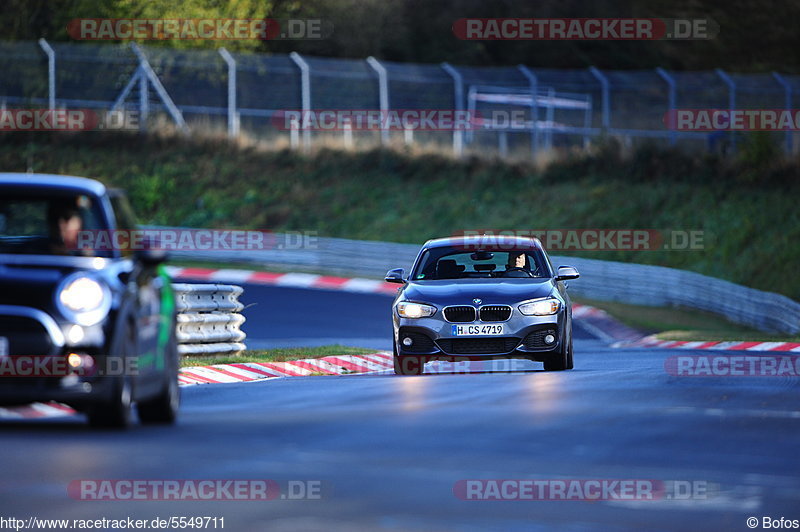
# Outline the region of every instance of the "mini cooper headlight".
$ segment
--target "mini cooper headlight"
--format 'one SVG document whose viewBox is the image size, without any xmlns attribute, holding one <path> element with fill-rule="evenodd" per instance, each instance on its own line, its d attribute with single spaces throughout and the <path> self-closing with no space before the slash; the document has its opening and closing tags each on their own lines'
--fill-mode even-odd
<svg viewBox="0 0 800 532">
<path fill-rule="evenodd" d="M 437 309 L 433 306 L 424 304 L 408 302 L 399 302 L 396 307 L 399 315 L 404 318 L 411 318 L 413 319 L 432 316 L 436 313 Z"/>
<path fill-rule="evenodd" d="M 85 326 L 90 326 L 100 322 L 106 317 L 111 306 L 111 296 L 110 291 L 104 283 L 82 273 L 76 273 L 64 279 L 56 292 L 56 303 L 59 310 L 66 318 L 75 323 Z"/>
<path fill-rule="evenodd" d="M 518 307 L 521 313 L 528 316 L 539 316 L 552 315 L 556 313 L 560 310 L 561 303 L 558 299 L 550 297 L 523 303 Z"/>
</svg>

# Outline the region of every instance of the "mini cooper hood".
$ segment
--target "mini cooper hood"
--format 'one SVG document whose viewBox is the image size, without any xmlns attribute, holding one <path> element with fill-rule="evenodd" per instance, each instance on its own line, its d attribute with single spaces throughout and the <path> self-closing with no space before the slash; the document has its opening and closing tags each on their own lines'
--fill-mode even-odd
<svg viewBox="0 0 800 532">
<path fill-rule="evenodd" d="M 12 265 L 0 264 L 0 304 L 6 304 L 28 306 L 48 310 L 52 306 L 54 294 L 57 286 L 65 276 L 73 272 L 75 268 L 58 268 L 51 266 L 44 266 L 38 265 L 34 267 L 18 264 Z"/>
<path fill-rule="evenodd" d="M 493 304 L 514 304 L 524 300 L 545 297 L 554 292 L 554 284 L 552 279 L 528 279 L 511 278 L 507 279 L 477 279 L 437 280 L 418 282 L 410 282 L 406 287 L 403 293 L 404 299 L 412 301 L 425 302 L 441 306 L 446 305 L 475 305 L 473 299 L 480 299 L 482 305 Z"/>
<path fill-rule="evenodd" d="M 45 310 L 50 310 L 53 304 L 55 290 L 65 277 L 77 271 L 85 271 L 87 274 L 102 278 L 110 286 L 117 283 L 113 276 L 120 268 L 95 268 L 92 257 L 1 255 L 0 260 L 0 304 L 28 306 Z"/>
</svg>

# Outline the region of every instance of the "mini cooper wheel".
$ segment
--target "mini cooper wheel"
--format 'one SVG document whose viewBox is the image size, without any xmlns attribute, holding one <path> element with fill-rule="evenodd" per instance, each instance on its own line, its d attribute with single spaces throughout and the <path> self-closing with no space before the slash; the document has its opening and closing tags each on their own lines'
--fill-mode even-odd
<svg viewBox="0 0 800 532">
<path fill-rule="evenodd" d="M 115 377 L 111 385 L 112 389 L 112 396 L 109 401 L 90 407 L 87 413 L 90 425 L 95 427 L 114 428 L 126 428 L 131 424 L 132 396 L 131 384 L 129 377 L 123 375 Z"/>
<path fill-rule="evenodd" d="M 144 424 L 169 424 L 174 423 L 177 417 L 180 401 L 180 393 L 177 378 L 177 374 L 171 371 L 164 389 L 156 398 L 146 402 L 140 403 L 137 406 L 140 421 Z"/>
<path fill-rule="evenodd" d="M 164 387 L 157 397 L 138 403 L 137 408 L 140 421 L 144 424 L 173 424 L 177 418 L 180 401 L 180 391 L 178 383 L 178 361 L 177 344 L 173 333 L 167 346 L 165 377 Z"/>
<path fill-rule="evenodd" d="M 131 424 L 132 412 L 132 386 L 130 376 L 124 374 L 120 375 L 102 377 L 110 380 L 111 393 L 109 399 L 89 407 L 87 413 L 89 424 L 94 427 L 115 428 L 126 428 Z M 135 329 L 129 324 L 125 330 L 120 351 L 118 355 L 125 361 L 135 353 L 136 349 Z"/>
</svg>

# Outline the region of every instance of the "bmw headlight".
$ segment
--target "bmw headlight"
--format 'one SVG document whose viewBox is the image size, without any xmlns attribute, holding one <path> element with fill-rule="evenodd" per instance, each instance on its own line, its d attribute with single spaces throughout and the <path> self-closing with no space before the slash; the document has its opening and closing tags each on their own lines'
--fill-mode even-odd
<svg viewBox="0 0 800 532">
<path fill-rule="evenodd" d="M 543 316 L 556 314 L 560 309 L 561 303 L 558 299 L 550 297 L 529 301 L 522 304 L 518 307 L 521 313 L 528 316 Z"/>
<path fill-rule="evenodd" d="M 425 304 L 408 302 L 399 302 L 396 307 L 398 314 L 402 317 L 416 319 L 416 318 L 429 317 L 435 314 L 437 310 L 434 306 Z"/>
<path fill-rule="evenodd" d="M 56 293 L 56 303 L 59 310 L 66 318 L 80 325 L 89 326 L 96 324 L 103 320 L 109 312 L 111 305 L 111 296 L 109 288 L 102 282 L 82 273 L 78 273 L 65 278 L 60 285 Z"/>
</svg>

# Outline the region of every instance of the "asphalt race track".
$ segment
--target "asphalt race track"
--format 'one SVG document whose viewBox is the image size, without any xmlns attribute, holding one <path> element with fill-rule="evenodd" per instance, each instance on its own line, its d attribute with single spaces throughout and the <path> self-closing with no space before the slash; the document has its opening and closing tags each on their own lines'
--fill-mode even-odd
<svg viewBox="0 0 800 532">
<path fill-rule="evenodd" d="M 143 518 L 200 515 L 225 518 L 226 531 L 353 530 L 681 530 L 748 530 L 747 517 L 800 519 L 800 400 L 796 378 L 677 378 L 665 374 L 664 361 L 674 350 L 614 349 L 576 329 L 575 371 L 546 373 L 533 363 L 515 372 L 440 373 L 411 378 L 388 375 L 289 378 L 239 384 L 184 387 L 182 415 L 176 428 L 136 427 L 126 433 L 91 431 L 80 417 L 1 423 L 0 481 L 6 516 L 65 518 Z M 339 343 L 389 348 L 389 296 L 247 286 L 242 301 L 258 304 L 246 309 L 248 341 L 252 346 Z M 247 502 L 77 501 L 67 496 L 67 484 L 78 479 L 273 479 L 283 486 L 294 479 L 320 481 L 322 499 Z M 626 501 L 465 501 L 454 496 L 454 486 L 464 479 L 644 479 L 695 482 L 707 491 L 690 496 Z"/>
<path fill-rule="evenodd" d="M 333 291 L 258 285 L 245 285 L 245 291 L 239 299 L 246 307 L 244 313 L 247 320 L 242 328 L 247 334 L 247 345 L 251 348 L 261 348 L 299 346 L 312 346 L 336 344 L 365 347 L 381 350 L 391 350 L 391 339 L 392 331 L 389 304 L 393 299 L 385 294 L 373 293 L 361 294 Z"/>
</svg>

